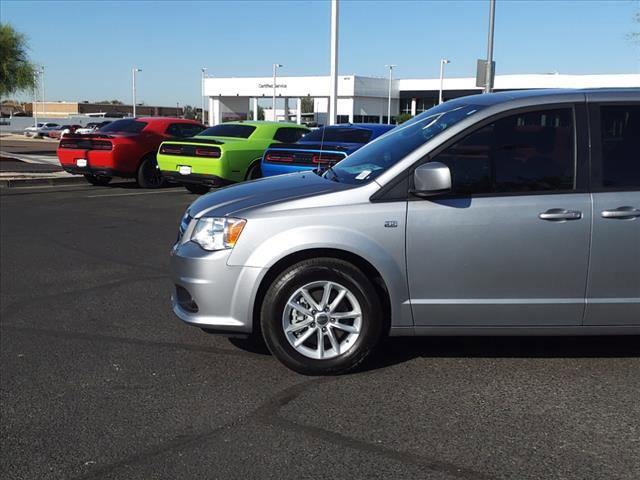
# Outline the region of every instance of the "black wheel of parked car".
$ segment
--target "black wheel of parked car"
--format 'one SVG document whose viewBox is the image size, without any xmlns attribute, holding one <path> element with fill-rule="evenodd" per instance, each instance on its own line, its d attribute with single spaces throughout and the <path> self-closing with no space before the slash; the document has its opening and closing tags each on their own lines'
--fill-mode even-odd
<svg viewBox="0 0 640 480">
<path fill-rule="evenodd" d="M 251 180 L 255 179 L 262 178 L 262 174 L 261 170 L 260 161 L 256 160 L 249 168 L 246 175 L 245 180 Z"/>
<path fill-rule="evenodd" d="M 369 279 L 355 266 L 343 260 L 328 258 L 317 258 L 302 261 L 288 268 L 278 276 L 268 289 L 262 305 L 260 317 L 263 336 L 270 351 L 288 367 L 300 373 L 310 375 L 330 375 L 344 373 L 357 367 L 371 354 L 381 339 L 383 332 L 382 309 L 377 293 Z"/>
<path fill-rule="evenodd" d="M 136 178 L 138 185 L 142 188 L 158 188 L 163 185 L 164 181 L 158 167 L 155 154 L 147 155 L 142 161 L 138 169 Z"/>
<path fill-rule="evenodd" d="M 196 194 L 205 194 L 209 192 L 210 189 L 211 188 L 203 185 L 193 184 L 184 184 L 185 188 L 191 193 Z"/>
<path fill-rule="evenodd" d="M 98 176 L 89 174 L 85 174 L 84 176 L 85 178 L 90 184 L 98 186 L 105 186 L 109 184 L 112 179 L 112 177 L 108 176 Z"/>
</svg>

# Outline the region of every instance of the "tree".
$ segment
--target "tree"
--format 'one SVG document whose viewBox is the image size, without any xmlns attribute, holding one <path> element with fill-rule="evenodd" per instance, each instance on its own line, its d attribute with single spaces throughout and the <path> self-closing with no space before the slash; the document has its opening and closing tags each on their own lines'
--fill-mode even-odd
<svg viewBox="0 0 640 480">
<path fill-rule="evenodd" d="M 16 92 L 36 88 L 36 82 L 35 78 L 36 72 L 36 68 L 34 64 L 30 62 L 27 54 L 28 48 L 26 37 L 22 34 L 18 32 L 9 24 L 0 24 L 0 97 L 12 94 Z"/>
<path fill-rule="evenodd" d="M 407 121 L 413 117 L 408 113 L 402 113 L 392 118 L 393 119 L 395 124 L 401 124 Z"/>
<path fill-rule="evenodd" d="M 185 105 L 183 108 L 183 117 L 186 119 L 195 119 L 199 117 L 199 113 L 197 109 L 190 105 Z"/>
<path fill-rule="evenodd" d="M 313 113 L 314 106 L 314 102 L 313 98 L 309 97 L 303 97 L 301 101 L 301 113 Z"/>
</svg>

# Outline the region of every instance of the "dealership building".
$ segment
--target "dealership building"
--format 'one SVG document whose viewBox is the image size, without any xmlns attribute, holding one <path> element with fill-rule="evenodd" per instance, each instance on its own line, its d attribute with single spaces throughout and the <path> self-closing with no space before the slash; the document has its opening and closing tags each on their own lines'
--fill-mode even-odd
<svg viewBox="0 0 640 480">
<path fill-rule="evenodd" d="M 312 121 L 322 125 L 326 123 L 329 100 L 330 76 L 284 76 L 276 79 L 276 112 L 272 111 L 273 77 L 208 77 L 204 79 L 204 95 L 208 98 L 209 125 L 215 125 L 228 120 L 247 119 L 257 119 L 259 107 L 264 109 L 265 119 L 289 120 L 298 123 Z M 338 77 L 337 123 L 357 123 L 362 122 L 387 123 L 389 89 L 389 79 L 354 75 L 342 75 Z M 554 73 L 542 74 L 495 75 L 494 91 L 503 91 L 529 89 L 631 87 L 640 87 L 640 74 L 572 75 Z M 440 79 L 394 79 L 391 83 L 391 117 L 402 113 L 416 115 L 438 103 Z M 444 78 L 443 93 L 444 100 L 480 93 L 483 89 L 477 86 L 475 77 L 461 78 Z M 302 113 L 302 98 L 313 99 L 313 113 Z"/>
</svg>

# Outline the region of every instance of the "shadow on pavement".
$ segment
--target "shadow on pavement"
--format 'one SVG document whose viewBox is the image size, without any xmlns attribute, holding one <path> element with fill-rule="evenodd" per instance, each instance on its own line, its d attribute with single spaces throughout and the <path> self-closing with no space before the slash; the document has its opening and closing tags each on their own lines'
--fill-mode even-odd
<svg viewBox="0 0 640 480">
<path fill-rule="evenodd" d="M 392 337 L 385 340 L 371 360 L 364 366 L 363 370 L 373 370 L 395 365 L 417 358 L 445 358 L 449 357 L 480 358 L 557 358 L 640 357 L 640 336 L 568 336 L 564 337 L 544 336 L 533 337 L 485 336 L 471 337 Z"/>
</svg>

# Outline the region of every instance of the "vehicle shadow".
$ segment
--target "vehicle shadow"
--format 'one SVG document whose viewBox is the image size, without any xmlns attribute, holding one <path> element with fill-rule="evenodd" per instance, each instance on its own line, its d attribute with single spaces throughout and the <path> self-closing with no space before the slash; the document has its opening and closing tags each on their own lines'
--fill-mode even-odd
<svg viewBox="0 0 640 480">
<path fill-rule="evenodd" d="M 389 337 L 382 343 L 373 357 L 360 371 L 366 371 L 379 369 L 403 363 L 416 358 L 452 358 L 456 357 L 475 358 L 596 358 L 600 357 L 609 358 L 640 357 L 640 336 L 565 336 L 561 337 L 547 336 L 530 337 L 490 336 L 479 336 L 471 337 L 458 336 L 454 337 Z"/>
<path fill-rule="evenodd" d="M 121 179 L 117 179 L 119 180 L 114 180 L 108 184 L 104 186 L 96 187 L 99 188 L 122 189 L 129 190 L 127 189 L 140 190 L 145 190 L 138 186 L 135 180 Z M 181 188 L 181 185 L 173 184 L 163 185 L 160 189 L 166 189 Z"/>
</svg>

